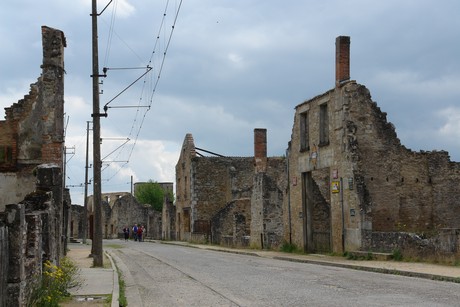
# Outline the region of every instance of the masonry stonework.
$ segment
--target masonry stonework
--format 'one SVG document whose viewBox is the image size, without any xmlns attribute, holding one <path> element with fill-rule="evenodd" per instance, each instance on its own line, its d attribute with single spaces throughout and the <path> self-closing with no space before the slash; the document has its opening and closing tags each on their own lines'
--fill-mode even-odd
<svg viewBox="0 0 460 307">
<path fill-rule="evenodd" d="M 210 157 L 198 156 L 192 135 L 187 133 L 184 141 L 179 160 L 176 166 L 176 228 L 178 240 L 207 241 L 217 244 L 233 246 L 248 246 L 249 244 L 266 248 L 279 246 L 283 239 L 283 192 L 286 187 L 285 166 L 285 159 L 276 157 L 267 159 L 266 129 L 254 129 L 254 157 Z"/>
<path fill-rule="evenodd" d="M 455 184 L 460 178 L 460 164 L 450 161 L 448 153 L 443 151 L 423 152 L 414 152 L 401 145 L 393 125 L 387 121 L 386 116 L 372 99 L 368 88 L 353 81 L 337 80 L 336 87 L 297 106 L 289 149 L 289 202 L 285 208 L 293 213 L 286 227 L 291 229 L 291 241 L 309 251 L 324 251 L 324 244 L 329 245 L 329 250 L 335 252 L 366 250 L 391 252 L 398 249 L 405 253 L 426 258 L 431 253 L 432 258 L 441 258 L 449 255 L 458 257 L 460 253 L 455 237 L 460 227 L 460 203 L 458 198 L 459 186 Z M 347 66 L 335 68 L 339 72 L 348 70 L 349 62 L 340 60 L 337 64 Z M 337 51 L 337 57 L 342 59 L 347 52 L 341 46 Z M 346 46 L 350 39 L 341 39 L 336 42 L 344 41 Z M 420 252 L 422 246 L 427 246 L 424 251 Z"/>
<path fill-rule="evenodd" d="M 64 132 L 64 50 L 66 42 L 63 32 L 44 26 L 42 26 L 43 58 L 42 73 L 37 82 L 31 85 L 29 94 L 9 107 L 5 108 L 5 120 L 0 122 L 0 212 L 4 209 L 5 204 L 18 202 L 35 189 L 35 180 L 32 175 L 34 167 L 43 163 L 54 163 L 62 168 L 63 164 Z"/>
</svg>

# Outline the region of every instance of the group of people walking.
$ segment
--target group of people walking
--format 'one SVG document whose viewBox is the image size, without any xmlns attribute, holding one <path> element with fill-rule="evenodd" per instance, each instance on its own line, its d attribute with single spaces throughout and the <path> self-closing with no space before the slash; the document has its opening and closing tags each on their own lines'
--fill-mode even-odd
<svg viewBox="0 0 460 307">
<path fill-rule="evenodd" d="M 130 232 L 132 232 L 132 238 L 136 241 L 142 242 L 144 239 L 144 234 L 146 231 L 144 225 L 140 225 L 134 224 L 130 231 L 130 227 L 126 226 L 123 229 L 124 237 L 125 241 L 129 240 L 130 236 Z"/>
</svg>

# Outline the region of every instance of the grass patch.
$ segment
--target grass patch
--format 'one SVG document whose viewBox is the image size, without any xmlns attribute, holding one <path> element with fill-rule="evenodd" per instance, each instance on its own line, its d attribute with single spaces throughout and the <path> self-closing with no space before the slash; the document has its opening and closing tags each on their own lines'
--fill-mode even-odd
<svg viewBox="0 0 460 307">
<path fill-rule="evenodd" d="M 302 252 L 295 244 L 286 242 L 282 242 L 284 243 L 280 246 L 280 251 L 288 253 L 302 253 Z"/>
<path fill-rule="evenodd" d="M 124 248 L 124 246 L 119 244 L 106 244 L 108 245 L 104 245 L 104 247 L 115 249 L 120 249 Z"/>
<path fill-rule="evenodd" d="M 365 254 L 359 254 L 351 252 L 345 251 L 347 252 L 344 252 L 343 256 L 349 260 L 373 260 L 374 258 L 372 252 L 368 252 Z"/>
<path fill-rule="evenodd" d="M 117 272 L 119 287 L 119 306 L 122 307 L 128 306 L 128 304 L 126 296 L 126 286 L 125 282 L 123 278 L 123 274 L 122 273 L 114 261 Z"/>
<path fill-rule="evenodd" d="M 121 273 L 117 268 L 119 279 L 119 289 L 120 287 L 119 296 L 119 302 L 120 306 L 124 306 L 123 307 L 128 305 L 125 293 L 125 288 L 126 286 L 123 278 Z"/>
<path fill-rule="evenodd" d="M 392 259 L 396 261 L 401 261 L 403 260 L 403 256 L 400 250 L 399 249 L 395 249 L 392 254 Z"/>
</svg>

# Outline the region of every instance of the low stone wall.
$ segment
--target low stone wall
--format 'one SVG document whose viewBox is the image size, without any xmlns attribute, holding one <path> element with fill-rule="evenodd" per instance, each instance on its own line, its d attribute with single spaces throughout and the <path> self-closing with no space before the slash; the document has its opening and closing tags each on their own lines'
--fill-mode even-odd
<svg viewBox="0 0 460 307">
<path fill-rule="evenodd" d="M 434 261 L 445 262 L 454 261 L 460 259 L 460 229 L 439 229 L 436 233 L 428 234 L 419 234 L 403 232 L 373 232 L 370 236 L 370 245 L 362 249 L 370 251 L 392 253 L 396 251 L 400 251 L 404 258 L 409 258 L 428 261 Z"/>
</svg>

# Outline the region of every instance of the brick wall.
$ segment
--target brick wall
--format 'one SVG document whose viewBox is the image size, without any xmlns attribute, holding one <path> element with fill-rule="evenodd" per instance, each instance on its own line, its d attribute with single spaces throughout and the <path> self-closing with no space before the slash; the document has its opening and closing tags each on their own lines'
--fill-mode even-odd
<svg viewBox="0 0 460 307">
<path fill-rule="evenodd" d="M 341 84 L 339 83 L 350 79 L 350 37 L 346 36 L 340 36 L 336 38 L 336 84 Z"/>
</svg>

